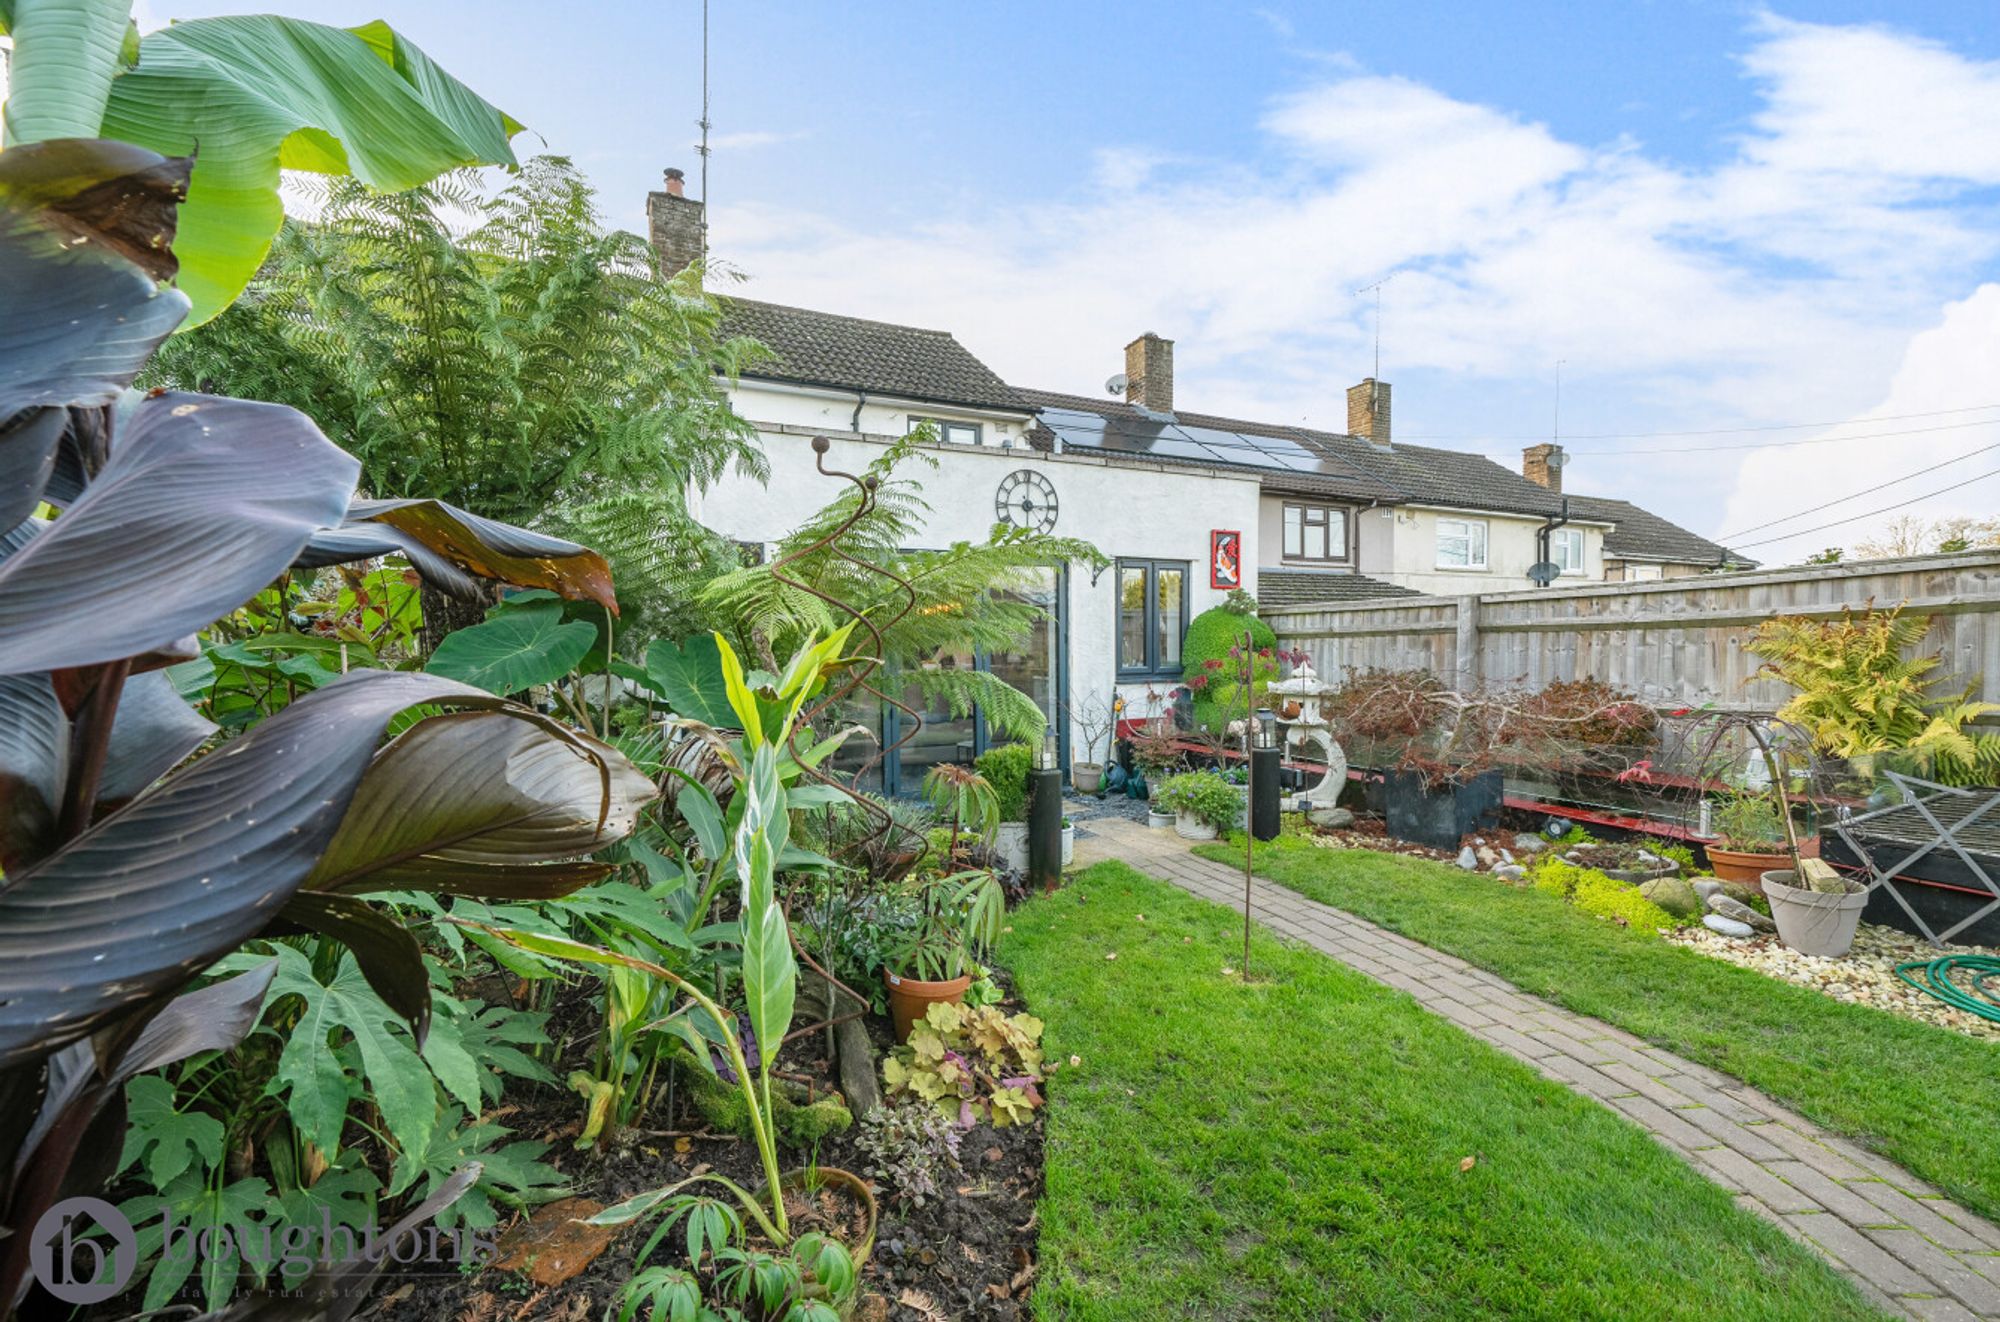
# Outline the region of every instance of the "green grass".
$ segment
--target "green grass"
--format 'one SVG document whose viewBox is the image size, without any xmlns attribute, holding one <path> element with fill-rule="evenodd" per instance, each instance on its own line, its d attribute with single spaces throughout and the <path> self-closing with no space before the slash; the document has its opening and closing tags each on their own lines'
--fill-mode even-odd
<svg viewBox="0 0 2000 1322">
<path fill-rule="evenodd" d="M 1746 1081 L 1810 1118 L 1869 1147 L 1989 1218 L 2000 1214 L 2000 1046 L 1866 1007 L 1851 1005 L 1608 923 L 1534 890 L 1512 888 L 1448 865 L 1366 851 L 1325 849 L 1282 838 L 1259 849 L 1258 872 L 1278 883 L 1496 973 L 1527 990 Z M 1196 851 L 1240 867 L 1240 846 Z"/>
<path fill-rule="evenodd" d="M 1016 913 L 1002 952 L 1033 1012 L 1047 1020 L 1049 1059 L 1062 1065 L 1050 1082 L 1037 1318 L 1250 1320 L 1538 1318 L 1835 1319 L 1873 1316 L 1835 1272 L 1625 1122 L 1327 957 L 1260 933 L 1253 949 L 1257 984 L 1221 972 L 1241 958 L 1240 918 L 1117 863 L 1102 863 Z"/>
</svg>

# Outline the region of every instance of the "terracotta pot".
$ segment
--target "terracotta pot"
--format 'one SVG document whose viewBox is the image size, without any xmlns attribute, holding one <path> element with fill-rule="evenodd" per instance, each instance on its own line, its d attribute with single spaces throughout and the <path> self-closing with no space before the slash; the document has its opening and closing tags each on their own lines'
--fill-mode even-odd
<svg viewBox="0 0 2000 1322">
<path fill-rule="evenodd" d="M 1785 852 L 1772 853 L 1730 850 L 1711 845 L 1704 847 L 1710 866 L 1719 879 L 1741 883 L 1761 892 L 1761 878 L 1765 872 L 1790 868 L 1791 856 Z M 1817 839 L 1801 842 L 1800 852 L 1803 857 L 1818 857 Z"/>
<path fill-rule="evenodd" d="M 885 968 L 883 974 L 898 1042 L 906 1042 L 914 1023 L 924 1018 L 931 1004 L 942 1002 L 960 1004 L 971 980 L 969 973 L 947 981 L 927 981 L 904 977 Z"/>
<path fill-rule="evenodd" d="M 1796 874 L 1789 868 L 1764 872 L 1761 878 L 1763 893 L 1768 897 L 1780 940 L 1790 948 L 1802 954 L 1831 958 L 1844 957 L 1851 948 L 1862 913 L 1869 897 L 1867 888 L 1850 882 L 1851 890 L 1844 893 L 1823 893 L 1795 886 Z"/>
</svg>

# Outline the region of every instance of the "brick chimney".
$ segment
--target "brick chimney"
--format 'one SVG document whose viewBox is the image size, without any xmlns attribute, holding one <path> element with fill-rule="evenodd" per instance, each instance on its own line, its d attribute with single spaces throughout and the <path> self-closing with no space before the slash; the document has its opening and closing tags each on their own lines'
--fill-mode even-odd
<svg viewBox="0 0 2000 1322">
<path fill-rule="evenodd" d="M 1557 493 L 1562 492 L 1562 469 L 1566 454 L 1559 445 L 1552 443 L 1542 443 L 1523 449 L 1523 474 L 1529 480 Z"/>
<path fill-rule="evenodd" d="M 649 192 L 647 203 L 650 241 L 658 253 L 663 275 L 672 276 L 694 263 L 705 259 L 706 222 L 704 202 L 686 198 L 684 172 L 676 167 L 664 171 L 664 191 Z"/>
<path fill-rule="evenodd" d="M 1128 403 L 1158 413 L 1171 413 L 1173 406 L 1173 343 L 1149 331 L 1128 344 L 1125 349 L 1126 399 Z"/>
<path fill-rule="evenodd" d="M 1381 449 L 1388 449 L 1391 444 L 1391 388 L 1389 384 L 1369 378 L 1348 389 L 1348 432 Z"/>
</svg>

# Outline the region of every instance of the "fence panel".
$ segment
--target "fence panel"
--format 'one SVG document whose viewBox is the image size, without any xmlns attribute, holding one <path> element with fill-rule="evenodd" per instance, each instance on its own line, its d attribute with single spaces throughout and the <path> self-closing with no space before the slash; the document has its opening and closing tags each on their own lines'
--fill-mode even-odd
<svg viewBox="0 0 2000 1322">
<path fill-rule="evenodd" d="M 1713 704 L 1742 710 L 1773 710 L 1788 698 L 1787 685 L 1755 675 L 1761 663 L 1746 647 L 1759 622 L 1774 615 L 1838 616 L 1844 608 L 1904 606 L 1934 618 L 1922 650 L 1939 654 L 1956 685 L 1972 685 L 1983 700 L 2000 702 L 2000 551 L 1987 551 L 1638 583 L 1594 584 L 1466 597 L 1415 597 L 1291 606 L 1261 612 L 1284 645 L 1304 648 L 1321 674 L 1337 679 L 1363 668 L 1428 669 L 1462 686 L 1476 681 L 1539 688 L 1555 680 L 1597 678 L 1662 706 Z"/>
</svg>

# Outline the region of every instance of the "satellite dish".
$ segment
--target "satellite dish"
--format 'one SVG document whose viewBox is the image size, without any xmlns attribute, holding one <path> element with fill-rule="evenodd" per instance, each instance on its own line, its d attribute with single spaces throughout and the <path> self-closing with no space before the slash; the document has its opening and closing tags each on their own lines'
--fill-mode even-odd
<svg viewBox="0 0 2000 1322">
<path fill-rule="evenodd" d="M 1558 447 L 1549 454 L 1546 465 L 1553 470 L 1560 470 L 1566 465 L 1568 456 L 1565 451 Z"/>
<path fill-rule="evenodd" d="M 1527 575 L 1537 586 L 1546 587 L 1553 583 L 1561 573 L 1560 567 L 1552 562 L 1543 561 L 1535 564 L 1528 569 Z"/>
<path fill-rule="evenodd" d="M 1108 394 L 1115 397 L 1122 397 L 1126 392 L 1130 382 L 1130 377 L 1122 372 L 1111 377 L 1106 381 L 1105 388 Z"/>
</svg>

